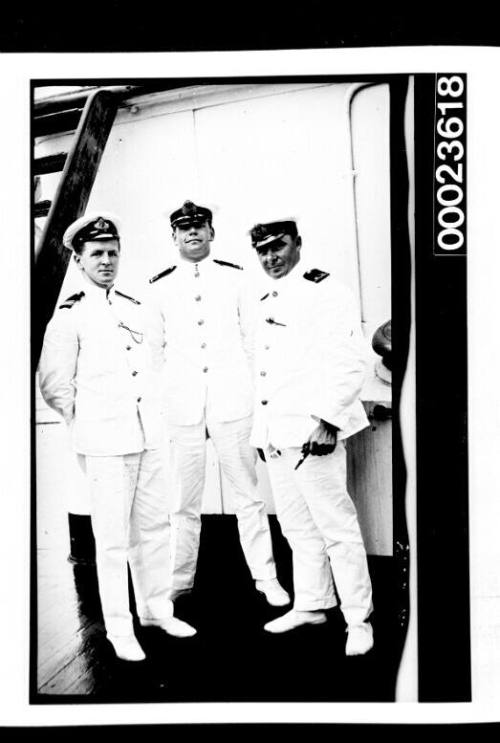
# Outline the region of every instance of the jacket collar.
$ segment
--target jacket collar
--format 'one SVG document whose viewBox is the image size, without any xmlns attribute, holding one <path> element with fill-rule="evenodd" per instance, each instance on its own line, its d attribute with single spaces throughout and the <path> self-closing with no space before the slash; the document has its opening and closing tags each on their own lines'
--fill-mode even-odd
<svg viewBox="0 0 500 743">
<path fill-rule="evenodd" d="M 100 287 L 93 283 L 84 279 L 80 283 L 79 288 L 84 292 L 85 296 L 97 301 L 103 301 L 109 299 L 113 300 L 115 295 L 115 285 L 109 288 Z"/>
</svg>

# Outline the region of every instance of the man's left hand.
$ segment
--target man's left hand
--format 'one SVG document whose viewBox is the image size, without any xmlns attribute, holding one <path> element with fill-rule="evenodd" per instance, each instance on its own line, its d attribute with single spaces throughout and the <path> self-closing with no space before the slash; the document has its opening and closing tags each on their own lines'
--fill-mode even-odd
<svg viewBox="0 0 500 743">
<path fill-rule="evenodd" d="M 319 420 L 321 421 L 311 434 L 306 445 L 308 447 L 310 455 L 319 455 L 319 456 L 331 453 L 335 450 L 337 442 L 337 433 L 339 429 L 332 424 L 330 424 L 323 420 Z"/>
</svg>

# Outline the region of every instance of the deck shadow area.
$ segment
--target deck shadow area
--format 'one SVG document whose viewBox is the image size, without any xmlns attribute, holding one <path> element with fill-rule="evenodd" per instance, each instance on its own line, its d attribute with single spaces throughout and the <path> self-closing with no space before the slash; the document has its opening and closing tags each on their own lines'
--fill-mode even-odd
<svg viewBox="0 0 500 743">
<path fill-rule="evenodd" d="M 397 579 L 393 557 L 369 557 L 374 599 L 373 621 L 375 646 L 366 656 L 349 658 L 345 656 L 345 624 L 338 608 L 329 611 L 327 624 L 317 626 L 306 626 L 281 635 L 273 635 L 262 630 L 264 623 L 288 610 L 270 607 L 255 589 L 240 547 L 235 516 L 203 516 L 202 532 L 197 574 L 193 593 L 176 600 L 176 615 L 198 628 L 197 636 L 185 639 L 172 638 L 157 628 L 142 628 L 136 624 L 136 634 L 147 655 L 146 661 L 129 663 L 118 660 L 105 637 L 94 566 L 73 566 L 58 552 L 38 549 L 38 634 L 32 638 L 34 650 L 32 703 L 211 702 L 394 702 L 397 671 L 401 653 L 402 631 L 398 623 Z M 274 515 L 270 520 L 280 581 L 287 590 L 292 591 L 290 551 Z"/>
</svg>

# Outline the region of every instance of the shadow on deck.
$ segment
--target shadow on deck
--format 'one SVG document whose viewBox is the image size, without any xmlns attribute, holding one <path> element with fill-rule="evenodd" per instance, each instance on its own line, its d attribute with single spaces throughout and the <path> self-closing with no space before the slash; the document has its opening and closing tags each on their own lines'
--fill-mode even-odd
<svg viewBox="0 0 500 743">
<path fill-rule="evenodd" d="M 57 548 L 37 549 L 38 591 L 37 610 L 39 631 L 33 635 L 32 703 L 97 702 L 384 702 L 393 701 L 402 639 L 397 617 L 394 562 L 392 558 L 370 557 L 369 562 L 373 583 L 375 648 L 363 657 L 345 658 L 345 625 L 339 609 L 331 609 L 325 625 L 304 627 L 282 635 L 272 635 L 262 630 L 263 624 L 287 610 L 269 607 L 262 596 L 255 592 L 239 543 L 235 516 L 204 516 L 197 576 L 194 591 L 176 602 L 176 615 L 196 626 L 198 633 L 194 638 L 182 639 L 170 637 L 157 628 L 141 628 L 136 624 L 136 634 L 147 655 L 142 663 L 128 663 L 118 660 L 105 638 L 94 566 L 74 566 L 66 560 L 63 539 Z M 291 591 L 291 555 L 275 517 L 270 519 L 280 580 Z"/>
</svg>

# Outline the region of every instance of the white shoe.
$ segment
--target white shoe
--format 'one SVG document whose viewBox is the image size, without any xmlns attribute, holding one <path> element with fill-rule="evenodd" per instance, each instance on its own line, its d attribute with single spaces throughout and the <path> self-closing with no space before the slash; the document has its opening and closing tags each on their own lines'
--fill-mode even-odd
<svg viewBox="0 0 500 743">
<path fill-rule="evenodd" d="M 107 638 L 112 645 L 118 658 L 128 661 L 140 661 L 145 660 L 146 656 L 136 638 L 133 634 L 124 636 L 113 635 L 107 634 Z"/>
<path fill-rule="evenodd" d="M 187 623 L 173 616 L 160 619 L 140 619 L 140 624 L 144 627 L 153 626 L 158 627 L 163 630 L 168 634 L 177 637 L 182 638 L 194 636 L 196 633 L 196 629 Z"/>
<path fill-rule="evenodd" d="M 348 634 L 345 651 L 347 656 L 362 655 L 368 652 L 374 646 L 373 631 L 371 624 L 367 622 L 364 623 L 359 625 L 354 625 L 348 626 L 347 631 Z"/>
<path fill-rule="evenodd" d="M 297 611 L 293 609 L 280 617 L 264 625 L 264 630 L 273 633 L 281 633 L 289 631 L 306 624 L 324 624 L 327 620 L 326 615 L 321 611 Z"/>
<path fill-rule="evenodd" d="M 281 586 L 276 578 L 268 580 L 256 580 L 256 588 L 258 592 L 264 594 L 268 603 L 273 606 L 284 606 L 290 603 L 290 597 L 286 591 Z"/>
</svg>

